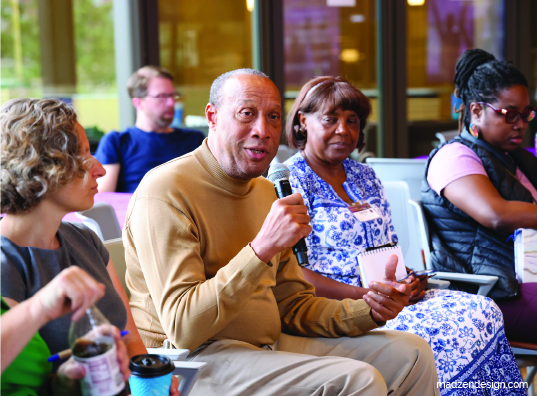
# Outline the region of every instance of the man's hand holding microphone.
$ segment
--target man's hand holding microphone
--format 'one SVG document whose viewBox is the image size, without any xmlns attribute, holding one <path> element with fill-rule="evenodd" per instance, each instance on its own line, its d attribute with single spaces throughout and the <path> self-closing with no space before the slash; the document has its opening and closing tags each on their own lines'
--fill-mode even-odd
<svg viewBox="0 0 537 396">
<path fill-rule="evenodd" d="M 268 215 L 259 233 L 251 244 L 257 256 L 263 261 L 268 263 L 272 257 L 286 248 L 293 247 L 293 251 L 296 256 L 299 265 L 304 265 L 308 263 L 307 254 L 307 248 L 304 238 L 311 232 L 310 219 L 308 215 L 307 208 L 304 204 L 302 197 L 299 193 L 293 194 L 289 181 L 290 172 L 285 164 L 275 163 L 270 166 L 267 178 L 274 184 L 276 193 L 278 200 L 274 202 Z"/>
<path fill-rule="evenodd" d="M 270 211 L 265 220 L 261 229 L 254 240 L 250 244 L 259 259 L 267 263 L 277 254 L 285 249 L 293 246 L 302 238 L 306 237 L 313 230 L 309 224 L 310 218 L 307 212 L 307 208 L 304 204 L 302 197 L 299 193 L 295 193 L 286 197 L 279 199 L 273 203 Z"/>
</svg>

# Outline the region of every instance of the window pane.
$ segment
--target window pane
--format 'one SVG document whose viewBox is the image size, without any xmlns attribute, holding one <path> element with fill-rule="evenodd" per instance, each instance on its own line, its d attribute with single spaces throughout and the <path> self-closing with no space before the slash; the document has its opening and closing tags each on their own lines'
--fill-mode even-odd
<svg viewBox="0 0 537 396">
<path fill-rule="evenodd" d="M 74 105 L 78 112 L 80 122 L 87 129 L 89 140 L 97 140 L 100 136 L 99 131 L 106 132 L 119 127 L 119 121 L 115 74 L 112 6 L 112 0 L 57 0 L 53 1 L 19 0 L 1 2 L 1 18 L 2 28 L 1 43 L 2 103 L 12 98 L 31 97 L 59 97 Z"/>
<path fill-rule="evenodd" d="M 376 68 L 375 0 L 348 1 L 312 0 L 284 0 L 284 24 L 286 108 L 289 109 L 303 84 L 315 76 L 325 75 L 342 76 L 362 90 L 370 97 L 377 97 Z M 376 99 L 372 100 L 373 109 L 372 120 L 376 120 Z M 342 2 L 352 6 L 330 6 L 327 4 L 341 4 Z"/>
<path fill-rule="evenodd" d="M 207 125 L 204 116 L 204 110 L 209 98 L 210 87 L 215 78 L 224 73 L 239 68 L 252 67 L 252 51 L 251 14 L 248 10 L 246 0 L 238 1 L 225 0 L 208 2 L 197 0 L 159 0 L 159 32 L 161 65 L 171 71 L 174 76 L 175 83 L 184 98 L 184 106 L 185 122 L 187 126 Z"/>
<path fill-rule="evenodd" d="M 408 121 L 424 120 L 445 121 L 459 118 L 451 110 L 455 64 L 464 51 L 471 48 L 481 48 L 492 53 L 499 58 L 503 58 L 504 48 L 504 0 L 449 1 L 441 0 L 425 0 L 423 4 L 414 6 L 407 4 L 407 27 L 408 89 Z"/>
</svg>

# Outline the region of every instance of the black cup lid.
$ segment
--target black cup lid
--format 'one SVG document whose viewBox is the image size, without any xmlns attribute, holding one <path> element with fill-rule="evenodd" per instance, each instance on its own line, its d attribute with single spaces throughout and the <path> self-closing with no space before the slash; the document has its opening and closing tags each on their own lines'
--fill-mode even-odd
<svg viewBox="0 0 537 396">
<path fill-rule="evenodd" d="M 151 354 L 145 354 L 132 357 L 129 365 L 132 375 L 143 377 L 156 377 L 168 374 L 174 371 L 175 365 L 171 362 L 169 358 L 163 355 Z"/>
</svg>

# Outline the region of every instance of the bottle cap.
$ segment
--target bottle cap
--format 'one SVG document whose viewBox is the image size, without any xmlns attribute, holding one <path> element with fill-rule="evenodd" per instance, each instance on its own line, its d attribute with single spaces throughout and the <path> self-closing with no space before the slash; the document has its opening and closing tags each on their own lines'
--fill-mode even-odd
<svg viewBox="0 0 537 396">
<path fill-rule="evenodd" d="M 129 366 L 132 374 L 139 377 L 156 377 L 168 374 L 174 371 L 175 365 L 171 362 L 169 358 L 163 355 L 151 354 L 145 354 L 141 355 L 138 355 L 131 358 Z"/>
</svg>

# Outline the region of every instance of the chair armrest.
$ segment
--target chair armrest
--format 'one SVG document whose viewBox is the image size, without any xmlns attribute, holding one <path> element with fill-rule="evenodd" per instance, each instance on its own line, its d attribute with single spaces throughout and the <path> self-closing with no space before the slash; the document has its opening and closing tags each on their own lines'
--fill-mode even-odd
<svg viewBox="0 0 537 396">
<path fill-rule="evenodd" d="M 474 274 L 469 274 L 446 272 L 437 272 L 434 278 L 452 281 L 456 281 L 479 285 L 478 295 L 486 296 L 490 291 L 498 279 L 497 276 L 482 275 Z"/>
<path fill-rule="evenodd" d="M 450 286 L 450 282 L 449 281 L 431 278 L 432 279 L 428 279 L 428 284 L 427 289 L 446 289 Z"/>
<path fill-rule="evenodd" d="M 171 361 L 185 361 L 187 356 L 191 352 L 187 349 L 177 349 L 157 348 L 147 348 L 149 354 L 155 354 L 167 356 Z"/>
<path fill-rule="evenodd" d="M 179 385 L 179 390 L 182 396 L 187 396 L 192 388 L 195 382 L 201 373 L 208 364 L 204 362 L 174 362 L 175 368 L 173 375 L 180 375 L 182 378 Z"/>
</svg>

